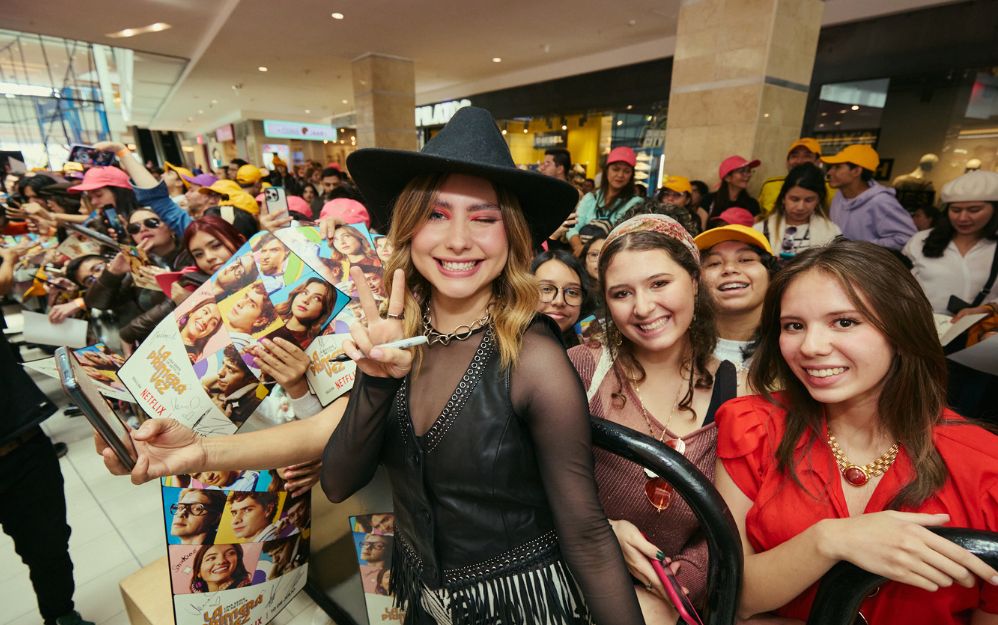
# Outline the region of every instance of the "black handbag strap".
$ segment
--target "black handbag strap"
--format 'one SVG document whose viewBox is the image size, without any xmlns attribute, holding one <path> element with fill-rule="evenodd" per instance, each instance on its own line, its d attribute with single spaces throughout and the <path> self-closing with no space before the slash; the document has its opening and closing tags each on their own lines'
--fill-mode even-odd
<svg viewBox="0 0 998 625">
<path fill-rule="evenodd" d="M 993 258 L 988 279 L 985 284 L 980 293 L 978 294 L 970 305 L 972 307 L 980 306 L 991 290 L 998 276 L 998 244 L 996 244 L 994 257 Z"/>
</svg>

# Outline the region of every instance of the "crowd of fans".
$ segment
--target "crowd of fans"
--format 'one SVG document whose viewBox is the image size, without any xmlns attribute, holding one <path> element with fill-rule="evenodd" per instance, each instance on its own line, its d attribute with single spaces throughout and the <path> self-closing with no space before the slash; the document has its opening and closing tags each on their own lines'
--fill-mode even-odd
<svg viewBox="0 0 998 625">
<path fill-rule="evenodd" d="M 647 434 L 682 453 L 719 488 L 741 530 L 747 555 L 741 613 L 805 620 L 816 580 L 836 561 L 848 560 L 894 580 L 865 608 L 869 622 L 969 622 L 969 614 L 996 612 L 993 570 L 911 528 L 946 523 L 992 530 L 998 497 L 993 441 L 975 448 L 972 437 L 940 426 L 967 417 L 998 422 L 998 385 L 993 375 L 944 360 L 932 317 L 985 316 L 969 333 L 947 346 L 951 352 L 992 336 L 998 319 L 998 172 L 967 172 L 944 186 L 935 218 L 917 220 L 897 201 L 893 189 L 874 180 L 880 156 L 868 145 L 852 145 L 826 156 L 816 140 L 802 137 L 788 147 L 785 176 L 768 179 L 755 198 L 748 189 L 758 162 L 734 155 L 720 162 L 714 187 L 673 173 L 648 193 L 635 184 L 636 153 L 627 146 L 610 150 L 595 181 L 578 174 L 566 149 L 547 150 L 538 172 L 576 186 L 579 202 L 565 222 L 532 243 L 536 311 L 553 320 L 594 415 Z M 275 156 L 269 171 L 239 159 L 212 173 L 172 165 L 150 172 L 123 144 L 107 143 L 97 147 L 117 154 L 118 166 L 7 175 L 5 233 L 74 237 L 70 224 L 82 224 L 141 249 L 144 261 L 136 265 L 120 252 L 47 259 L 49 319 L 89 318 L 96 337 L 128 354 L 191 292 L 178 282 L 169 294 L 138 287 L 161 272 L 188 269 L 202 280 L 215 273 L 254 232 L 316 221 L 331 239 L 359 220 L 387 229 L 359 185 L 339 166 L 308 163 L 291 167 Z M 621 549 L 645 623 L 673 623 L 679 617 L 649 560 L 668 563 L 697 606 L 706 594 L 707 545 L 695 517 L 660 478 L 632 463 L 597 449 L 594 466 L 600 501 Z M 244 435 L 239 448 L 249 466 L 285 466 L 315 460 L 345 409 L 341 401 L 331 415 L 294 429 Z M 264 343 L 261 369 L 284 387 L 300 417 L 320 412 L 303 379 L 308 358 L 292 343 Z M 855 398 L 820 389 L 849 368 L 881 373 L 861 380 Z M 275 217 L 261 208 L 268 185 L 286 190 L 291 216 Z M 392 229 L 390 270 L 405 267 L 411 242 Z M 896 565 L 884 550 L 899 547 L 898 536 L 908 539 L 919 565 Z M 876 413 L 877 427 L 849 429 L 841 424 L 865 412 Z M 818 445 L 831 450 L 832 465 L 799 462 Z M 298 493 L 314 484 L 320 468 L 314 466 L 288 485 Z M 165 431 L 144 424 L 141 439 L 154 444 Z M 3 265 L 16 263 L 23 246 L 4 247 Z M 956 479 L 980 480 L 970 492 L 955 492 Z M 425 196 L 449 191 L 451 183 L 438 180 Z M 833 434 L 825 419 L 831 413 L 844 416 Z"/>
</svg>

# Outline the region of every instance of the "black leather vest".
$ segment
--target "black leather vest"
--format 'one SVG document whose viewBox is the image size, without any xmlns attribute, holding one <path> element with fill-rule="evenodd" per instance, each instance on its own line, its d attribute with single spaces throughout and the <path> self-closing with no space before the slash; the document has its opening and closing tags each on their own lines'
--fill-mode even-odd
<svg viewBox="0 0 998 625">
<path fill-rule="evenodd" d="M 471 363 L 443 411 L 423 437 L 416 438 L 408 412 L 408 378 L 397 392 L 386 431 L 383 461 L 388 470 L 393 486 L 397 527 L 396 552 L 402 561 L 393 563 L 393 580 L 403 585 L 419 580 L 430 588 L 453 587 L 552 563 L 558 556 L 554 525 L 541 479 L 528 426 L 515 412 L 510 401 L 510 371 L 501 369 L 496 338 L 489 327 Z"/>
</svg>

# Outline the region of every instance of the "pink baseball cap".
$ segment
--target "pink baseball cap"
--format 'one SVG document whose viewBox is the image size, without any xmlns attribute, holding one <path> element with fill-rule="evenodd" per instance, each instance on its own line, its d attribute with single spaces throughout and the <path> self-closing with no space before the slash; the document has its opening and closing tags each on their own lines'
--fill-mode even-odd
<svg viewBox="0 0 998 625">
<path fill-rule="evenodd" d="M 300 216 L 310 220 L 312 219 L 312 213 L 310 205 L 302 197 L 290 195 L 286 197 L 289 211 L 296 213 Z M 256 202 L 262 207 L 265 202 L 265 193 L 260 193 L 255 198 Z"/>
<path fill-rule="evenodd" d="M 609 165 L 616 162 L 622 162 L 627 164 L 633 168 L 636 164 L 636 155 L 632 148 L 624 146 L 620 146 L 611 150 L 607 158 L 606 164 Z"/>
<path fill-rule="evenodd" d="M 329 201 L 324 204 L 320 213 L 320 218 L 335 217 L 349 224 L 359 223 L 363 222 L 366 226 L 370 227 L 370 216 L 365 206 L 361 203 L 355 200 L 347 198 L 338 198 Z"/>
<path fill-rule="evenodd" d="M 68 192 L 78 193 L 106 187 L 116 187 L 128 189 L 132 189 L 128 175 L 119 168 L 109 167 L 93 167 L 85 172 L 82 182 L 78 185 L 69 188 Z"/>
<path fill-rule="evenodd" d="M 722 180 L 733 171 L 745 167 L 754 168 L 758 167 L 761 163 L 759 159 L 749 161 L 738 155 L 734 155 L 726 158 L 722 161 L 719 167 L 719 178 Z"/>
<path fill-rule="evenodd" d="M 739 207 L 731 207 L 721 212 L 715 219 L 723 221 L 730 225 L 741 225 L 751 227 L 754 223 L 754 218 L 752 214 L 749 210 Z"/>
<path fill-rule="evenodd" d="M 296 213 L 310 221 L 312 218 L 312 211 L 309 203 L 299 196 L 292 195 L 287 197 L 289 211 Z"/>
</svg>

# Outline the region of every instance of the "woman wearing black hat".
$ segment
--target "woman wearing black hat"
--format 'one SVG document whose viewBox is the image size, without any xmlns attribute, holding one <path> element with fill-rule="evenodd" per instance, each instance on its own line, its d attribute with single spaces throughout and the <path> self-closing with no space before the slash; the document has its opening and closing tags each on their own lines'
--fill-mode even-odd
<svg viewBox="0 0 998 625">
<path fill-rule="evenodd" d="M 377 221 L 391 221 L 390 239 L 395 249 L 386 266 L 387 309 L 383 318 L 358 267 L 353 269 L 368 323 L 354 326 L 353 339 L 343 345 L 360 370 L 342 421 L 338 419 L 342 404 L 336 402 L 314 418 L 252 433 L 205 439 L 167 419 L 151 420 L 133 435 L 139 455 L 131 475 L 136 483 L 164 474 L 190 473 L 208 466 L 224 469 L 277 466 L 308 460 L 319 436 L 336 428 L 324 451 L 322 485 L 330 500 L 341 501 L 370 481 L 379 463 L 385 465 L 392 481 L 397 526 L 391 583 L 397 602 L 406 608 L 406 623 L 525 624 L 559 625 L 572 623 L 631 624 L 643 622 L 630 578 L 596 492 L 586 396 L 550 321 L 535 314 L 539 291 L 528 270 L 532 246 L 557 228 L 574 205 L 578 194 L 568 183 L 517 169 L 490 114 L 470 107 L 461 110 L 419 153 L 374 149 L 357 150 L 347 162 Z M 430 344 L 414 353 L 373 346 L 422 333 Z M 127 473 L 108 449 L 104 461 L 114 473 Z"/>
<path fill-rule="evenodd" d="M 344 347 L 360 370 L 347 411 L 325 450 L 322 485 L 330 500 L 342 501 L 370 481 L 378 464 L 386 465 L 393 485 L 397 526 L 392 584 L 397 601 L 407 609 L 407 623 L 641 623 L 634 591 L 595 490 L 586 396 L 549 322 L 535 315 L 538 289 L 529 274 L 531 244 L 555 228 L 570 211 L 578 195 L 568 184 L 516 169 L 491 116 L 485 110 L 465 108 L 419 153 L 375 149 L 359 150 L 349 158 L 350 171 L 382 220 L 395 198 L 389 237 L 396 248 L 385 269 L 390 298 L 383 317 L 361 275 L 354 276 L 369 322 L 355 325 Z M 430 338 L 428 347 L 412 352 L 374 347 L 420 333 Z"/>
</svg>

